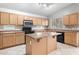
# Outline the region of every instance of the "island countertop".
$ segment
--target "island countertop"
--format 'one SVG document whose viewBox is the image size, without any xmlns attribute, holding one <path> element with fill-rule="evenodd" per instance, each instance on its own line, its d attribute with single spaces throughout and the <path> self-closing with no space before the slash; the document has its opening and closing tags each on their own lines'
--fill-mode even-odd
<svg viewBox="0 0 79 59">
<path fill-rule="evenodd" d="M 61 34 L 62 33 L 50 32 L 35 32 L 37 33 L 29 34 L 25 34 L 28 36 L 34 39 L 39 39 L 45 37 L 56 36 Z"/>
</svg>

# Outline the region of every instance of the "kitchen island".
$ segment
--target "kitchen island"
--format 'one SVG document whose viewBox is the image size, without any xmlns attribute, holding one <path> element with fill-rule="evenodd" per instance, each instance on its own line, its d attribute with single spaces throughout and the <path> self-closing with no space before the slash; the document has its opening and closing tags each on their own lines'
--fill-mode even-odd
<svg viewBox="0 0 79 59">
<path fill-rule="evenodd" d="M 46 55 L 51 52 L 55 50 L 56 50 L 57 46 L 56 43 L 58 42 L 56 40 L 56 36 L 61 34 L 62 33 L 50 32 L 37 32 L 39 33 L 27 34 L 26 35 L 26 54 L 33 55 Z"/>
</svg>

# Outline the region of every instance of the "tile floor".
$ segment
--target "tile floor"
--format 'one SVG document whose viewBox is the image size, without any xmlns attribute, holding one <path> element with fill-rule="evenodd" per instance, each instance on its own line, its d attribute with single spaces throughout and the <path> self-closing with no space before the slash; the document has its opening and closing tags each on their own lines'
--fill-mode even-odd
<svg viewBox="0 0 79 59">
<path fill-rule="evenodd" d="M 57 43 L 57 50 L 54 51 L 48 54 L 49 55 L 79 55 L 79 47 L 75 47 L 64 44 L 60 43 Z M 20 45 L 18 46 L 17 46 L 5 49 L 1 50 L 0 51 L 0 55 L 24 55 L 25 53 L 25 45 Z"/>
</svg>

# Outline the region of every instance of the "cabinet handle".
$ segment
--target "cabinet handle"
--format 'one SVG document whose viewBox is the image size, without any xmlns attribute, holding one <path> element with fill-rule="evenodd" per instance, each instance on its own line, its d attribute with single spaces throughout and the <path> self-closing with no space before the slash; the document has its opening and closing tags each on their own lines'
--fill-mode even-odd
<svg viewBox="0 0 79 59">
<path fill-rule="evenodd" d="M 32 45 L 32 41 L 28 42 L 31 44 L 29 45 Z"/>
<path fill-rule="evenodd" d="M 52 36 L 52 38 L 55 38 L 55 36 Z"/>
</svg>

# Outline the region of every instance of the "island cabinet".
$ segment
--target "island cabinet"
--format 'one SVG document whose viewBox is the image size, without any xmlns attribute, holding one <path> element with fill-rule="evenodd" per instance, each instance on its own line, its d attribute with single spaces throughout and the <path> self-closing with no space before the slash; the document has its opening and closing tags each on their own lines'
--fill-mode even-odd
<svg viewBox="0 0 79 59">
<path fill-rule="evenodd" d="M 48 37 L 47 44 L 47 53 L 53 52 L 54 49 L 55 51 L 57 47 L 56 38 L 57 40 L 56 36 L 51 36 L 53 37 Z"/>
<path fill-rule="evenodd" d="M 27 40 L 26 38 L 26 47 L 27 45 L 26 50 L 26 54 L 33 55 L 42 55 L 47 54 L 47 51 L 46 48 L 47 50 L 46 46 L 46 42 L 47 38 L 45 37 L 46 38 L 41 38 L 40 41 L 36 42 L 38 41 L 28 36 L 26 36 Z"/>
<path fill-rule="evenodd" d="M 10 14 L 5 12 L 0 12 L 0 24 L 3 25 L 8 25 L 10 22 Z"/>
<path fill-rule="evenodd" d="M 41 34 L 37 35 L 35 33 L 33 34 L 26 34 L 26 54 L 33 55 L 45 55 L 49 54 L 49 53 L 54 51 L 54 49 L 55 51 L 57 47 L 56 42 L 56 32 L 55 34 L 51 36 L 50 34 L 50 37 L 48 33 L 43 33 L 40 35 Z"/>
<path fill-rule="evenodd" d="M 15 14 L 10 14 L 10 24 L 13 25 L 17 25 L 18 21 L 17 23 L 18 19 L 18 16 Z"/>
<path fill-rule="evenodd" d="M 79 46 L 79 32 L 65 32 L 64 35 L 64 41 L 67 45 L 68 44 L 75 46 Z"/>
</svg>

